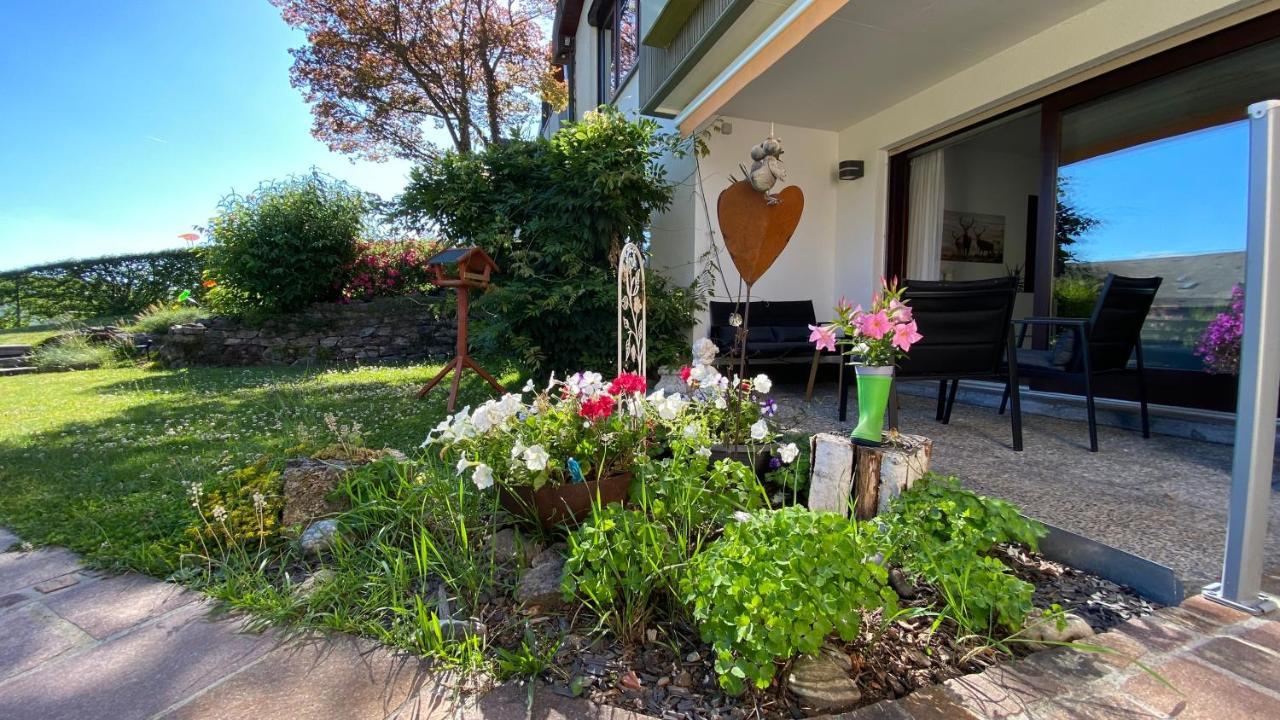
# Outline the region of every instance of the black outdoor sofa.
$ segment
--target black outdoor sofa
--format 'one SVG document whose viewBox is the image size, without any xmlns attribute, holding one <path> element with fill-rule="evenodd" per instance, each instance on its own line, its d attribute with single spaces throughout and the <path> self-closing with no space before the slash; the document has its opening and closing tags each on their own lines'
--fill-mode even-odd
<svg viewBox="0 0 1280 720">
<path fill-rule="evenodd" d="M 739 328 L 731 325 L 730 318 L 736 312 L 746 318 L 748 326 L 745 349 L 747 366 L 758 363 L 791 363 L 802 360 L 811 362 L 806 396 L 811 398 L 818 364 L 821 358 L 827 356 L 836 357 L 836 353 L 826 351 L 818 352 L 809 338 L 811 331 L 809 326 L 817 324 L 813 302 L 809 300 L 793 301 L 753 301 L 749 303 L 714 301 L 710 303 L 710 322 L 708 337 L 715 343 L 724 362 L 737 362 L 739 350 L 735 342 Z M 843 385 L 843 363 L 839 368 Z"/>
</svg>

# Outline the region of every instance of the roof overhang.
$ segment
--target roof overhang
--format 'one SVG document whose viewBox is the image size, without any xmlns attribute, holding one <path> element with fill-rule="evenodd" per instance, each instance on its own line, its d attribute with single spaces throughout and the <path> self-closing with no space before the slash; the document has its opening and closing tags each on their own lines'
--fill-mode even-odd
<svg viewBox="0 0 1280 720">
<path fill-rule="evenodd" d="M 559 66 L 564 65 L 573 53 L 576 34 L 577 30 L 585 4 L 585 0 L 558 0 L 552 26 L 552 64 Z"/>
</svg>

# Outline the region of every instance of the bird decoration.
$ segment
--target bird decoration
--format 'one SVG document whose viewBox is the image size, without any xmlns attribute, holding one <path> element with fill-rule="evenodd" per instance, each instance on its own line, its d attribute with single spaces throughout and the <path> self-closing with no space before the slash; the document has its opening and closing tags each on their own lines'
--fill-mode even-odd
<svg viewBox="0 0 1280 720">
<path fill-rule="evenodd" d="M 753 163 L 749 170 L 744 169 L 744 174 L 754 189 L 764 195 L 768 204 L 773 205 L 779 202 L 777 196 L 768 193 L 776 184 L 786 179 L 786 169 L 780 158 L 784 151 L 780 140 L 771 133 L 764 141 L 754 146 L 750 152 Z"/>
</svg>

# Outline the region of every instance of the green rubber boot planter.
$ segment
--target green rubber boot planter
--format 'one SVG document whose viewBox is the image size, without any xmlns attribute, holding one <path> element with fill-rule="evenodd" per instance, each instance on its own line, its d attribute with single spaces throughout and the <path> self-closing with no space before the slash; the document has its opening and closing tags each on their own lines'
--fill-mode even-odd
<svg viewBox="0 0 1280 720">
<path fill-rule="evenodd" d="M 857 378 L 858 423 L 852 433 L 853 441 L 863 445 L 878 446 L 882 445 L 882 432 L 884 416 L 893 379 L 894 366 L 862 366 L 855 366 Z"/>
</svg>

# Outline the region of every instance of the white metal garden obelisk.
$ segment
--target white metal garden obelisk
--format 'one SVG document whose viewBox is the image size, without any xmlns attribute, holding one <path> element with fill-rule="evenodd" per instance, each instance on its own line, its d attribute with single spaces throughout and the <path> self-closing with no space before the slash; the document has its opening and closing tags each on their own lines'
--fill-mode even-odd
<svg viewBox="0 0 1280 720">
<path fill-rule="evenodd" d="M 617 373 L 631 372 L 646 377 L 646 342 L 646 291 L 643 253 L 635 243 L 627 241 L 620 254 L 618 264 L 618 292 Z"/>
<path fill-rule="evenodd" d="M 1275 448 L 1276 397 L 1280 391 L 1280 195 L 1280 100 L 1269 100 L 1249 105 L 1250 141 L 1245 297 L 1230 501 L 1222 581 L 1204 588 L 1205 597 L 1255 615 L 1277 609 L 1274 601 L 1260 594 Z"/>
</svg>

